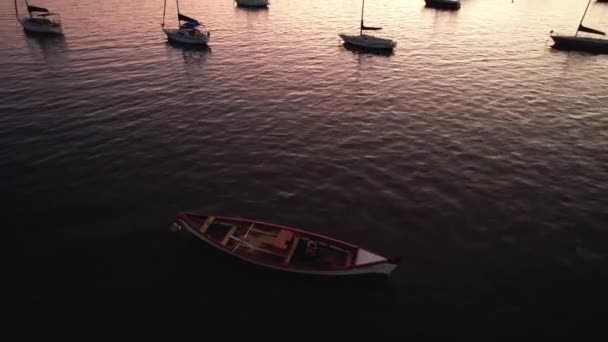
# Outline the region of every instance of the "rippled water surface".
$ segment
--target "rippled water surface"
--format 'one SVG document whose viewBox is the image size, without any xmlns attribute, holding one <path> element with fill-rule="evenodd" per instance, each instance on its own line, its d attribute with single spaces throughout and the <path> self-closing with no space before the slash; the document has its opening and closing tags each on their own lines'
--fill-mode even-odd
<svg viewBox="0 0 608 342">
<path fill-rule="evenodd" d="M 423 1 L 372 0 L 366 3 L 366 25 L 385 27 L 378 34 L 398 41 L 392 55 L 365 54 L 342 47 L 337 33 L 357 31 L 361 3 L 353 0 L 311 1 L 273 0 L 268 10 L 243 10 L 228 0 L 180 1 L 182 13 L 201 19 L 211 31 L 210 49 L 194 49 L 168 44 L 161 30 L 163 1 L 40 0 L 36 4 L 61 12 L 65 30 L 64 38 L 27 36 L 15 21 L 12 1 L 0 3 L 0 192 L 21 224 L 9 230 L 19 235 L 18 253 L 28 255 L 91 258 L 78 287 L 91 287 L 110 294 L 119 282 L 145 288 L 177 278 L 199 281 L 192 273 L 201 273 L 218 288 L 236 283 L 268 288 L 256 273 L 226 272 L 197 252 L 201 245 L 177 239 L 166 230 L 177 209 L 194 209 L 230 216 L 240 216 L 305 228 L 359 244 L 387 255 L 402 255 L 404 262 L 391 279 L 391 292 L 333 293 L 326 297 L 346 308 L 356 302 L 378 317 L 374 323 L 414 316 L 423 322 L 438 318 L 445 324 L 462 312 L 473 312 L 476 319 L 523 317 L 560 297 L 565 308 L 584 308 L 598 298 L 572 299 L 598 281 L 589 274 L 605 279 L 605 262 L 608 257 L 608 56 L 551 50 L 548 31 L 573 33 L 587 2 L 582 0 L 463 0 L 459 12 L 425 9 Z M 591 3 L 585 25 L 608 30 L 608 4 Z M 36 284 L 49 269 L 35 266 L 28 276 Z M 175 25 L 174 2 L 167 6 L 167 25 Z M 267 297 L 291 294 L 278 284 Z M 553 296 L 533 301 L 548 288 L 554 288 Z M 165 297 L 163 303 L 176 310 L 184 309 Z M 67 266 L 50 277 L 74 272 Z M 310 299 L 326 292 L 324 288 L 311 291 Z M 123 308 L 131 302 L 114 299 Z M 34 303 L 53 306 L 42 299 Z"/>
</svg>

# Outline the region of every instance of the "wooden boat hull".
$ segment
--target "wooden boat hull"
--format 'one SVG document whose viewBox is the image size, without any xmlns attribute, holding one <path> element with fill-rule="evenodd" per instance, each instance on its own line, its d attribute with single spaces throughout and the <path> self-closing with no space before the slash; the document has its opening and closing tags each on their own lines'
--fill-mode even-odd
<svg viewBox="0 0 608 342">
<path fill-rule="evenodd" d="M 175 224 L 178 230 L 185 230 L 209 245 L 247 263 L 268 269 L 289 273 L 320 276 L 330 276 L 334 277 L 345 276 L 380 275 L 387 276 L 394 271 L 398 264 L 398 260 L 385 258 L 353 245 L 316 234 L 291 228 L 262 222 L 230 218 L 203 216 L 206 220 L 213 218 L 225 222 L 239 224 L 243 226 L 258 227 L 269 227 L 276 231 L 293 233 L 297 240 L 292 243 L 297 244 L 298 238 L 314 238 L 318 241 L 324 241 L 356 251 L 357 255 L 353 255 L 353 262 L 347 266 L 331 268 L 313 267 L 301 267 L 291 262 L 268 262 L 244 253 L 234 253 L 238 246 L 229 248 L 215 240 L 207 233 L 202 232 L 206 224 L 196 220 L 192 220 L 192 216 L 197 214 L 185 213 L 178 213 L 177 220 Z M 286 257 L 292 259 L 292 255 Z M 224 242 L 228 238 L 223 238 Z M 291 248 L 293 254 L 294 248 Z"/>
<path fill-rule="evenodd" d="M 460 9 L 461 5 L 460 1 L 430 0 L 425 0 L 425 6 L 434 8 L 443 9 L 456 10 Z"/>
<path fill-rule="evenodd" d="M 553 47 L 557 49 L 582 51 L 598 53 L 608 53 L 608 39 L 600 39 L 596 38 L 584 37 L 567 36 L 554 34 L 550 36 L 553 39 L 554 43 Z"/>
</svg>

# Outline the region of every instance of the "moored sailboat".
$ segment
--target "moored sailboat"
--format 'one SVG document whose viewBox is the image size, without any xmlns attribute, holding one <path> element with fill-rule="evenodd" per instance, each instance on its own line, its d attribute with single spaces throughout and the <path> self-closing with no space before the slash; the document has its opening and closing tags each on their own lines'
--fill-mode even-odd
<svg viewBox="0 0 608 342">
<path fill-rule="evenodd" d="M 269 0 L 234 0 L 239 7 L 259 8 L 263 8 L 268 7 L 269 4 Z"/>
<path fill-rule="evenodd" d="M 365 0 L 363 0 L 362 3 L 361 19 L 360 24 L 360 31 L 359 35 L 338 34 L 346 44 L 350 44 L 362 48 L 366 49 L 383 50 L 393 50 L 397 44 L 393 40 L 385 38 L 381 38 L 363 33 L 363 31 L 372 30 L 370 31 L 380 30 L 383 28 L 379 27 L 370 27 L 364 25 L 364 16 Z"/>
<path fill-rule="evenodd" d="M 608 53 L 608 40 L 603 38 L 588 37 L 584 37 L 579 36 L 579 32 L 584 32 L 599 35 L 605 35 L 605 32 L 584 26 L 583 22 L 589 8 L 591 0 L 589 1 L 574 35 L 562 35 L 551 31 L 550 35 L 554 42 L 553 47 L 557 49 L 572 50 L 584 51 L 602 53 Z"/>
<path fill-rule="evenodd" d="M 430 7 L 442 9 L 446 9 L 455 10 L 460 9 L 461 5 L 461 4 L 460 0 L 425 0 L 425 6 Z"/>
<path fill-rule="evenodd" d="M 207 45 L 210 38 L 210 32 L 206 30 L 204 25 L 196 19 L 187 16 L 180 13 L 179 6 L 179 0 L 176 0 L 177 7 L 178 29 L 168 29 L 164 28 L 165 24 L 166 0 L 165 0 L 163 12 L 163 20 L 161 26 L 163 27 L 163 31 L 169 40 L 180 43 L 199 45 Z"/>
<path fill-rule="evenodd" d="M 19 18 L 17 6 L 17 1 L 15 0 L 15 8 L 18 19 L 25 32 L 46 34 L 63 35 L 63 29 L 60 18 L 59 13 L 50 12 L 47 8 L 30 5 L 27 0 L 25 1 L 29 15 L 30 16 Z"/>
</svg>

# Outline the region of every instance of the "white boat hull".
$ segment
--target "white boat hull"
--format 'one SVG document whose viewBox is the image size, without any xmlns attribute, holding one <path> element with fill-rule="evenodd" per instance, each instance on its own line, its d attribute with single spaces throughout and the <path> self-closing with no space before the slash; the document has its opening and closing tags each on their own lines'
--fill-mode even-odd
<svg viewBox="0 0 608 342">
<path fill-rule="evenodd" d="M 164 33 L 165 33 L 169 40 L 176 42 L 185 44 L 200 45 L 207 45 L 209 41 L 209 35 L 204 35 L 202 34 L 193 36 L 185 34 L 182 30 L 174 29 L 163 29 Z"/>
<path fill-rule="evenodd" d="M 24 31 L 34 33 L 53 34 L 58 35 L 62 35 L 63 31 L 61 26 L 57 26 L 45 24 L 40 24 L 33 22 L 27 18 L 23 18 L 19 20 L 24 30 Z"/>
<path fill-rule="evenodd" d="M 382 262 L 372 263 L 368 265 L 364 265 L 342 269 L 334 270 L 309 270 L 284 267 L 261 263 L 255 260 L 245 258 L 237 254 L 229 253 L 232 256 L 236 257 L 246 262 L 254 264 L 263 267 L 285 272 L 309 275 L 330 276 L 343 276 L 366 275 L 384 275 L 388 276 L 398 265 L 387 260 Z M 195 228 L 191 227 L 188 223 L 178 219 L 178 228 L 184 228 L 194 235 L 208 244 L 221 251 L 226 252 L 225 250 L 219 247 L 214 243 L 208 239 Z M 373 253 L 363 250 L 364 253 L 373 255 Z"/>
<path fill-rule="evenodd" d="M 245 7 L 266 7 L 270 4 L 268 0 L 235 0 L 238 6 Z"/>
<path fill-rule="evenodd" d="M 395 42 L 389 39 L 380 38 L 368 35 L 352 35 L 341 34 L 339 35 L 345 43 L 357 46 L 362 48 L 380 50 L 392 50 L 396 46 Z"/>
</svg>

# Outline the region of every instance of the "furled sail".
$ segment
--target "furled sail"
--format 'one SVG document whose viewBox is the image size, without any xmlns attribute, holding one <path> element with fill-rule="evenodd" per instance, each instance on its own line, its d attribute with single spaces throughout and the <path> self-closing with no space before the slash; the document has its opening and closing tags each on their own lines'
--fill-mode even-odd
<svg viewBox="0 0 608 342">
<path fill-rule="evenodd" d="M 201 23 L 199 22 L 195 19 L 189 17 L 182 14 L 178 14 L 178 19 L 181 21 L 186 21 L 186 22 L 200 25 Z"/>
<path fill-rule="evenodd" d="M 381 27 L 377 27 L 365 26 L 363 22 L 363 19 L 361 22 L 361 30 L 379 30 L 383 29 Z"/>
<path fill-rule="evenodd" d="M 586 27 L 581 24 L 580 26 L 579 24 L 579 31 L 596 34 L 601 35 L 605 35 L 605 32 L 604 32 L 590 28 Z"/>
<path fill-rule="evenodd" d="M 28 5 L 27 8 L 29 13 L 36 12 L 49 12 L 49 10 L 45 8 L 34 6 Z"/>
</svg>

